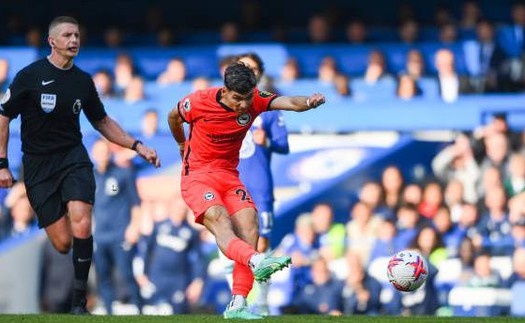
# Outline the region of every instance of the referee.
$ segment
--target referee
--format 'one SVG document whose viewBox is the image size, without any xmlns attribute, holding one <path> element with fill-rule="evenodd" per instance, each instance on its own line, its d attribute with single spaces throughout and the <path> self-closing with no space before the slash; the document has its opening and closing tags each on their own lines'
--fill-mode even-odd
<svg viewBox="0 0 525 323">
<path fill-rule="evenodd" d="M 91 231 L 92 205 L 94 201 L 95 183 L 92 164 L 85 148 L 82 143 L 79 120 L 79 114 L 82 109 L 89 121 L 102 135 L 115 144 L 133 149 L 143 158 L 158 167 L 160 163 L 156 151 L 146 146 L 126 133 L 116 122 L 107 115 L 90 76 L 72 63 L 78 53 L 80 44 L 78 23 L 73 17 L 61 16 L 56 18 L 50 23 L 48 41 L 51 47 L 51 54 L 46 58 L 37 61 L 20 70 L 2 99 L 0 110 L 0 187 L 12 187 L 13 178 L 8 166 L 7 150 L 10 120 L 21 114 L 21 132 L 24 174 L 24 180 L 30 202 L 38 217 L 40 227 L 44 228 L 54 247 L 61 253 L 68 253 L 73 246 L 72 254 L 75 278 L 71 314 L 89 314 L 86 308 L 86 285 L 93 252 L 93 240 Z"/>
</svg>

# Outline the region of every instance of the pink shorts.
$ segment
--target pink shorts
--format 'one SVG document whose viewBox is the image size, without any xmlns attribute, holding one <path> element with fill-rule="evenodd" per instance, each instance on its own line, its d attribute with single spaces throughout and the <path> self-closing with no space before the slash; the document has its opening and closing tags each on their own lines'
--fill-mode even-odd
<svg viewBox="0 0 525 323">
<path fill-rule="evenodd" d="M 181 179 L 181 189 L 182 197 L 194 214 L 196 222 L 202 224 L 204 214 L 209 207 L 216 205 L 223 205 L 231 216 L 240 210 L 246 208 L 256 208 L 252 199 L 245 187 L 240 180 L 236 173 L 224 171 L 215 172 L 183 175 Z"/>
</svg>

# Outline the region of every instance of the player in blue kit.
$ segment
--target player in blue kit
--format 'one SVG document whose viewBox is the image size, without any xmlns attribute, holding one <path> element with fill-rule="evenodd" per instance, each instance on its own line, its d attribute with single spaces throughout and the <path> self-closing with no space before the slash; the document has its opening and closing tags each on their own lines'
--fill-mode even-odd
<svg viewBox="0 0 525 323">
<path fill-rule="evenodd" d="M 269 252 L 269 240 L 273 224 L 274 185 L 270 166 L 272 153 L 289 154 L 288 134 L 281 111 L 268 111 L 258 116 L 247 133 L 240 151 L 240 161 L 238 167 L 240 178 L 250 193 L 258 210 L 259 222 L 259 236 L 257 251 L 262 253 Z M 252 68 L 259 84 L 264 75 L 264 65 L 260 57 L 254 53 L 240 54 L 237 59 Z M 259 291 L 256 304 L 258 314 L 268 315 L 268 296 L 269 282 L 258 283 Z"/>
</svg>

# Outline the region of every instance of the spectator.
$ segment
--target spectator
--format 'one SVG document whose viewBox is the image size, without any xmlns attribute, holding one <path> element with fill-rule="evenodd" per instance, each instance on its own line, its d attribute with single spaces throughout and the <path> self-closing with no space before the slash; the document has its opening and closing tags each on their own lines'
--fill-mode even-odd
<svg viewBox="0 0 525 323">
<path fill-rule="evenodd" d="M 25 185 L 22 182 L 13 187 L 5 198 L 5 206 L 10 209 L 11 219 L 7 234 L 7 237 L 23 237 L 30 233 L 31 230 L 35 228 L 36 222 L 35 216 L 26 193 Z"/>
<path fill-rule="evenodd" d="M 331 29 L 328 21 L 326 17 L 322 15 L 315 15 L 310 18 L 308 25 L 308 37 L 310 42 L 315 44 L 324 43 L 330 42 L 332 40 Z"/>
<path fill-rule="evenodd" d="M 165 22 L 164 15 L 164 11 L 160 8 L 155 6 L 153 7 L 148 8 L 145 14 L 145 19 L 144 23 L 145 29 L 148 32 L 157 32 L 162 26 Z"/>
<path fill-rule="evenodd" d="M 387 73 L 386 64 L 384 56 L 380 51 L 372 51 L 369 55 L 367 68 L 364 76 L 364 80 L 368 83 L 373 84 L 383 79 L 387 79 L 392 77 Z"/>
<path fill-rule="evenodd" d="M 482 216 L 478 225 L 478 229 L 481 235 L 481 239 L 474 240 L 474 243 L 484 249 L 489 251 L 493 256 L 500 255 L 510 255 L 513 250 L 513 243 L 511 235 L 511 226 L 506 208 L 506 195 L 502 186 L 491 188 L 490 193 L 485 196 L 485 205 L 487 209 L 487 213 Z"/>
<path fill-rule="evenodd" d="M 460 26 L 465 29 L 474 29 L 481 18 L 482 17 L 482 13 L 478 3 L 476 0 L 467 0 L 463 2 L 462 9 L 462 15 L 460 23 Z"/>
<path fill-rule="evenodd" d="M 475 91 L 481 93 L 492 92 L 496 92 L 500 91 L 499 84 L 503 76 L 502 77 L 501 67 L 506 59 L 505 54 L 496 41 L 494 35 L 494 26 L 487 20 L 482 20 L 477 23 L 476 30 L 476 34 L 477 40 L 473 43 L 477 45 L 473 55 L 469 56 L 469 59 L 476 60 L 477 66 L 479 66 L 477 70 L 471 70 Z"/>
<path fill-rule="evenodd" d="M 206 260 L 201 252 L 199 235 L 186 221 L 187 208 L 169 210 L 165 202 L 157 202 L 154 228 L 150 235 L 143 237 L 140 242 L 138 258 L 135 260 L 137 269 L 135 273 L 139 285 L 143 294 L 150 304 L 156 305 L 169 304 L 172 308 L 172 313 L 189 313 L 189 305 L 197 303 L 201 295 L 206 273 Z"/>
<path fill-rule="evenodd" d="M 469 203 L 476 203 L 478 199 L 477 188 L 477 183 L 481 175 L 479 168 L 474 158 L 474 155 L 468 138 L 464 135 L 459 135 L 453 144 L 444 149 L 435 156 L 432 162 L 432 167 L 434 174 L 442 183 L 446 183 L 452 180 L 457 180 L 461 182 L 463 186 L 463 200 Z"/>
<path fill-rule="evenodd" d="M 419 250 L 424 257 L 429 260 L 430 264 L 437 267 L 447 258 L 447 251 L 443 243 L 441 235 L 434 228 L 430 226 L 426 226 L 421 229 L 417 235 L 413 240 L 409 246 L 409 249 Z"/>
<path fill-rule="evenodd" d="M 509 153 L 510 148 L 508 138 L 502 133 L 495 133 L 485 137 L 484 142 L 486 150 L 486 155 L 482 161 L 480 168 L 483 173 L 487 168 L 493 167 L 497 168 L 502 178 L 506 177 L 508 175 L 509 169 L 508 165 Z"/>
<path fill-rule="evenodd" d="M 101 70 L 96 72 L 93 78 L 94 83 L 98 93 L 101 99 L 110 98 L 115 96 L 113 80 L 108 70 Z"/>
<path fill-rule="evenodd" d="M 398 98 L 408 101 L 419 95 L 418 90 L 416 83 L 413 78 L 407 75 L 403 75 L 399 77 L 398 85 L 396 94 Z"/>
<path fill-rule="evenodd" d="M 513 197 L 508 201 L 509 215 L 509 219 L 511 223 L 515 223 L 522 220 L 522 218 L 525 218 L 525 192 L 518 194 Z"/>
<path fill-rule="evenodd" d="M 411 19 L 409 19 L 401 22 L 398 32 L 399 36 L 399 40 L 403 43 L 408 44 L 412 44 L 417 42 L 419 37 L 419 28 L 418 24 L 415 20 Z"/>
<path fill-rule="evenodd" d="M 346 37 L 346 40 L 351 44 L 362 44 L 366 43 L 367 39 L 367 32 L 366 27 L 363 21 L 359 20 L 353 20 L 347 24 L 345 33 Z"/>
<path fill-rule="evenodd" d="M 53 246 L 50 240 L 46 239 L 43 244 L 42 257 L 40 264 L 40 292 L 41 310 L 46 313 L 69 313 L 71 306 L 71 294 L 73 293 L 74 273 L 73 264 L 71 260 L 71 255 L 59 253 Z"/>
<path fill-rule="evenodd" d="M 156 38 L 157 44 L 158 46 L 164 48 L 172 46 L 175 44 L 175 36 L 172 29 L 168 26 L 164 26 L 159 29 L 156 34 Z"/>
<path fill-rule="evenodd" d="M 123 45 L 123 36 L 122 32 L 119 28 L 115 26 L 111 26 L 105 30 L 103 35 L 104 41 L 105 46 L 112 49 L 121 48 Z"/>
<path fill-rule="evenodd" d="M 474 260 L 476 255 L 476 251 L 473 243 L 471 239 L 466 238 L 461 241 L 458 257 L 461 263 L 461 273 L 457 283 L 468 281 L 469 278 L 472 277 L 474 270 Z"/>
<path fill-rule="evenodd" d="M 351 220 L 347 224 L 346 231 L 347 233 L 348 249 L 360 257 L 360 262 L 363 264 L 368 264 L 372 247 L 379 234 L 379 229 L 382 225 L 382 221 L 379 217 L 373 216 L 371 208 L 367 205 L 361 202 L 357 202 L 352 208 L 350 216 Z"/>
<path fill-rule="evenodd" d="M 144 91 L 144 82 L 142 78 L 137 76 L 134 76 L 128 85 L 125 92 L 124 97 L 125 102 L 132 104 L 142 101 L 146 99 Z"/>
<path fill-rule="evenodd" d="M 26 43 L 26 45 L 30 47 L 37 48 L 37 49 L 42 47 L 44 37 L 43 36 L 41 30 L 37 27 L 31 27 L 26 33 L 25 37 Z"/>
<path fill-rule="evenodd" d="M 344 255 L 345 228 L 343 224 L 338 223 L 334 223 L 334 216 L 332 207 L 326 203 L 318 203 L 313 209 L 311 214 L 314 230 L 316 234 L 316 244 L 318 247 L 320 255 L 326 260 L 329 261 L 340 258 Z"/>
<path fill-rule="evenodd" d="M 225 69 L 232 63 L 238 60 L 236 55 L 228 55 L 223 57 L 222 57 L 219 62 L 219 70 L 221 78 L 221 80 L 224 76 Z"/>
<path fill-rule="evenodd" d="M 451 218 L 455 220 L 456 223 L 461 214 L 464 202 L 463 198 L 464 194 L 464 190 L 462 182 L 456 179 L 451 179 L 448 183 L 445 189 L 444 198 L 444 203 L 449 209 Z"/>
<path fill-rule="evenodd" d="M 443 204 L 443 192 L 441 186 L 436 182 L 430 182 L 425 185 L 423 192 L 423 197 L 421 202 L 418 207 L 418 210 L 421 215 L 427 218 L 431 219 L 436 215 L 437 211 Z"/>
<path fill-rule="evenodd" d="M 397 221 L 396 225 L 398 233 L 397 236 L 398 241 L 398 245 L 401 249 L 405 249 L 409 246 L 411 241 L 417 236 L 419 230 L 420 224 L 420 217 L 415 206 L 411 204 L 404 204 L 399 207 L 397 214 Z"/>
<path fill-rule="evenodd" d="M 438 5 L 436 9 L 434 11 L 434 25 L 440 27 L 446 24 L 454 21 L 454 20 L 449 8 L 445 5 Z"/>
<path fill-rule="evenodd" d="M 330 56 L 325 56 L 327 57 L 324 57 L 319 66 L 318 71 L 318 80 L 322 83 L 328 84 L 332 84 L 333 83 L 338 72 L 337 64 L 334 58 Z"/>
<path fill-rule="evenodd" d="M 471 92 L 471 87 L 468 79 L 457 74 L 454 61 L 455 59 L 453 52 L 447 49 L 439 49 L 435 55 L 435 63 L 438 75 L 437 76 L 441 98 L 446 102 L 449 103 L 456 101 L 459 95 Z"/>
<path fill-rule="evenodd" d="M 515 249 L 521 248 L 525 248 L 525 217 L 523 214 L 521 217 L 514 222 L 510 222 L 512 223 L 512 236 L 514 241 L 514 245 Z"/>
<path fill-rule="evenodd" d="M 433 224 L 437 231 L 440 236 L 441 236 L 449 258 L 458 257 L 461 242 L 465 237 L 466 231 L 462 229 L 459 225 L 454 224 L 451 219 L 450 210 L 446 206 L 442 206 L 438 211 L 436 215 L 433 219 Z"/>
<path fill-rule="evenodd" d="M 126 54 L 121 54 L 117 57 L 114 70 L 115 82 L 115 90 L 118 96 L 123 96 L 125 90 L 133 78 L 135 74 L 135 70 L 132 58 Z"/>
<path fill-rule="evenodd" d="M 293 82 L 299 78 L 300 76 L 300 72 L 299 65 L 296 58 L 290 56 L 281 70 L 281 82 L 285 83 L 289 83 Z"/>
<path fill-rule="evenodd" d="M 480 197 L 480 199 L 485 197 L 487 195 L 493 190 L 503 186 L 503 182 L 501 174 L 497 167 L 489 167 L 484 170 L 478 189 L 478 194 Z"/>
<path fill-rule="evenodd" d="M 525 3 L 517 1 L 513 4 L 511 13 L 513 22 L 512 26 L 514 30 L 514 36 L 515 42 L 514 46 L 519 50 L 523 50 L 525 47 Z"/>
<path fill-rule="evenodd" d="M 448 22 L 440 26 L 439 31 L 438 38 L 441 43 L 445 45 L 449 45 L 453 43 L 457 40 L 457 30 L 455 24 L 451 22 Z"/>
<path fill-rule="evenodd" d="M 425 65 L 423 57 L 420 51 L 416 49 L 412 49 L 407 53 L 406 70 L 402 73 L 412 78 L 416 82 L 422 78 L 425 74 Z"/>
<path fill-rule="evenodd" d="M 401 194 L 404 181 L 402 174 L 398 167 L 394 166 L 389 166 L 383 170 L 381 182 L 385 195 L 385 205 L 391 209 L 395 209 L 398 205 L 401 200 Z"/>
<path fill-rule="evenodd" d="M 374 278 L 367 274 L 363 267 L 359 257 L 350 252 L 347 255 L 347 262 L 349 270 L 349 274 L 346 279 L 342 291 L 343 314 L 348 315 L 378 315 L 380 312 L 381 301 L 380 303 L 381 288 L 381 284 Z"/>
<path fill-rule="evenodd" d="M 396 233 L 397 233 L 395 223 L 391 220 L 385 220 L 379 229 L 378 236 L 373 245 L 370 255 L 370 263 L 372 263 L 375 259 L 383 257 L 390 257 L 394 254 L 403 249 L 399 245 Z"/>
<path fill-rule="evenodd" d="M 469 239 L 476 240 L 481 235 L 478 229 L 479 215 L 478 207 L 474 204 L 464 204 L 462 213 L 457 224 L 458 224 L 458 229 L 464 230 L 466 235 Z M 482 249 L 477 249 L 476 251 L 480 251 Z"/>
<path fill-rule="evenodd" d="M 417 184 L 413 183 L 404 187 L 401 199 L 402 203 L 407 203 L 412 204 L 419 207 L 423 197 L 423 191 L 421 186 Z"/>
<path fill-rule="evenodd" d="M 311 271 L 312 283 L 305 286 L 298 298 L 296 302 L 298 308 L 302 313 L 309 314 L 341 315 L 342 305 L 341 293 L 342 285 L 341 283 L 333 278 L 326 262 L 323 258 L 317 258 L 312 264 Z"/>
<path fill-rule="evenodd" d="M 8 83 L 8 77 L 9 63 L 6 59 L 0 58 L 0 95 L 2 95 L 7 87 Z"/>
<path fill-rule="evenodd" d="M 490 253 L 483 253 L 475 257 L 474 262 L 474 271 L 472 276 L 466 281 L 466 285 L 470 287 L 478 287 L 476 288 L 491 287 L 496 288 L 502 286 L 502 280 L 499 274 L 491 269 L 490 264 Z"/>
<path fill-rule="evenodd" d="M 148 140 L 158 135 L 159 130 L 158 127 L 158 111 L 154 109 L 149 109 L 144 112 L 141 124 L 141 139 Z"/>
<path fill-rule="evenodd" d="M 203 77 L 196 77 L 192 82 L 192 91 L 203 90 L 210 87 L 211 86 L 210 82 L 207 78 Z"/>
<path fill-rule="evenodd" d="M 525 191 L 525 156 L 519 153 L 515 153 L 511 155 L 509 163 L 509 176 L 506 177 L 504 181 L 504 186 L 508 197 L 511 198 L 516 195 L 520 193 Z"/>
<path fill-rule="evenodd" d="M 276 249 L 274 254 L 275 256 L 283 254 L 290 255 L 292 258 L 293 267 L 291 269 L 292 285 L 293 290 L 287 291 L 290 298 L 291 299 L 295 298 L 304 288 L 310 281 L 310 267 L 314 259 L 318 256 L 317 251 L 315 248 L 315 233 L 311 214 L 305 213 L 296 218 L 294 232 L 286 235 Z"/>
<path fill-rule="evenodd" d="M 224 43 L 235 43 L 240 41 L 240 34 L 238 26 L 236 23 L 230 21 L 225 23 L 221 26 L 220 33 L 221 42 Z"/>
<path fill-rule="evenodd" d="M 93 145 L 92 154 L 95 165 L 95 178 L 98 189 L 95 194 L 95 203 L 93 209 L 95 227 L 94 236 L 96 247 L 94 255 L 95 268 L 97 275 L 97 288 L 104 304 L 105 309 L 108 314 L 113 314 L 113 302 L 117 300 L 117 284 L 113 277 L 114 270 L 118 273 L 128 290 L 131 302 L 135 307 L 135 313 L 139 313 L 142 306 L 138 287 L 132 273 L 132 259 L 134 251 L 133 247 L 140 237 L 139 226 L 141 219 L 140 202 L 136 188 L 134 171 L 129 167 L 118 166 L 111 160 L 112 156 L 109 144 L 103 140 L 99 140 Z"/>
<path fill-rule="evenodd" d="M 519 151 L 523 142 L 522 138 L 523 134 L 512 130 L 509 126 L 506 114 L 496 114 L 493 115 L 488 124 L 476 128 L 473 134 L 474 140 L 474 151 L 476 159 L 480 162 L 486 154 L 486 146 L 485 144 L 486 138 L 498 133 L 504 134 L 507 138 L 511 149 L 514 151 Z"/>
<path fill-rule="evenodd" d="M 393 219 L 394 216 L 392 210 L 388 209 L 385 205 L 384 200 L 384 196 L 383 191 L 381 185 L 377 182 L 366 182 L 361 188 L 359 196 L 359 200 L 367 205 L 371 208 L 373 215 L 376 215 L 384 219 Z"/>
<path fill-rule="evenodd" d="M 349 78 L 346 74 L 338 73 L 335 77 L 333 81 L 335 89 L 338 94 L 343 97 L 347 97 L 351 95 L 350 84 Z"/>
<path fill-rule="evenodd" d="M 186 78 L 186 67 L 182 59 L 176 58 L 170 60 L 165 71 L 161 73 L 157 79 L 157 83 L 161 85 L 171 84 L 175 84 L 183 82 Z"/>
<path fill-rule="evenodd" d="M 517 282 L 525 282 L 525 248 L 521 247 L 516 249 L 513 254 L 513 273 L 510 277 L 506 283 L 507 287 L 510 288 Z"/>
</svg>

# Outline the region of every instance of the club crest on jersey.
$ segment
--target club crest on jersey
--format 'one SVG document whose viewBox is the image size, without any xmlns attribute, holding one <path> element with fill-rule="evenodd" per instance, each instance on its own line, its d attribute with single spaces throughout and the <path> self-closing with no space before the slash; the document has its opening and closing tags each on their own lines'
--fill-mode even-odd
<svg viewBox="0 0 525 323">
<path fill-rule="evenodd" d="M 213 193 L 211 192 L 206 192 L 204 195 L 204 199 L 210 201 L 208 200 L 213 200 L 215 197 Z"/>
<path fill-rule="evenodd" d="M 75 114 L 79 114 L 82 108 L 81 100 L 79 99 L 77 99 L 74 104 L 73 107 L 73 113 Z"/>
<path fill-rule="evenodd" d="M 184 101 L 183 106 L 183 107 L 186 112 L 189 112 L 191 110 L 191 106 L 190 99 L 188 98 Z"/>
<path fill-rule="evenodd" d="M 273 94 L 267 91 L 259 91 L 259 96 L 262 98 L 268 98 L 272 96 Z"/>
<path fill-rule="evenodd" d="M 53 111 L 56 105 L 56 95 L 54 94 L 48 94 L 42 93 L 41 96 L 41 106 L 42 110 L 46 113 L 49 113 Z"/>
<path fill-rule="evenodd" d="M 237 117 L 237 122 L 240 126 L 244 126 L 248 124 L 251 120 L 252 117 L 251 116 L 249 113 L 244 113 L 238 116 Z"/>
</svg>

